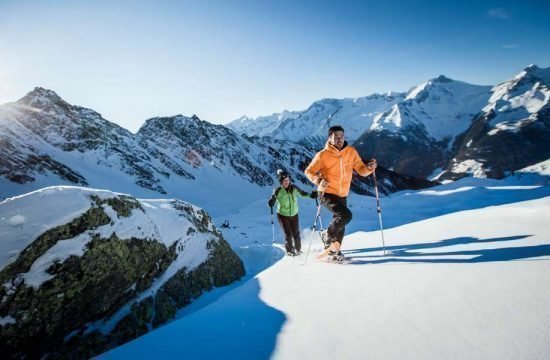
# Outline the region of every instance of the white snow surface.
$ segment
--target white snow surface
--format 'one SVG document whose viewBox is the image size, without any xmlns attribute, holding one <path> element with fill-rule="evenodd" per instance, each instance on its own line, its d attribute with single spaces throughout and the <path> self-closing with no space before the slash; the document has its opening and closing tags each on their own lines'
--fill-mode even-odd
<svg viewBox="0 0 550 360">
<path fill-rule="evenodd" d="M 375 199 L 352 194 L 348 200 L 354 217 L 347 229 L 342 252 L 354 262 L 344 265 L 325 263 L 314 258 L 321 248 L 316 232 L 312 238 L 308 229 L 316 210 L 312 201 L 302 200 L 300 216 L 304 254 L 294 258 L 279 256 L 281 244 L 271 245 L 271 226 L 264 199 L 249 204 L 228 218 L 234 228 L 224 229 L 224 235 L 245 261 L 249 277 L 227 290 L 196 300 L 194 309 L 161 328 L 98 357 L 102 359 L 138 359 L 161 358 L 217 359 L 221 358 L 258 359 L 547 359 L 550 352 L 550 279 L 548 275 L 550 268 L 550 190 L 547 175 L 533 172 L 499 180 L 467 178 L 423 191 L 403 191 L 381 199 L 386 255 L 383 251 Z M 307 263 L 303 266 L 310 238 L 313 242 Z M 321 222 L 328 224 L 330 215 L 323 209 Z M 280 230 L 276 228 L 276 241 L 281 242 Z"/>
<path fill-rule="evenodd" d="M 541 175 L 550 176 L 550 159 L 543 162 L 536 164 L 530 166 L 520 170 L 518 170 L 518 172 L 523 173 L 533 173 Z"/>
<path fill-rule="evenodd" d="M 50 229 L 67 223 L 86 212 L 91 207 L 91 201 L 88 196 L 92 194 L 104 199 L 116 196 L 116 194 L 109 191 L 91 190 L 70 186 L 58 186 L 46 188 L 4 200 L 0 204 L 0 270 L 16 259 L 20 252 L 25 248 L 41 234 Z"/>
<path fill-rule="evenodd" d="M 473 159 L 468 159 L 454 165 L 452 171 L 456 173 L 463 173 L 467 174 L 471 176 L 482 178 L 486 177 L 486 169 L 484 168 L 484 164 Z"/>
<path fill-rule="evenodd" d="M 16 321 L 13 317 L 9 316 L 5 316 L 7 317 L 0 317 L 0 326 L 1 326 L 9 324 L 13 324 L 17 322 Z"/>
</svg>

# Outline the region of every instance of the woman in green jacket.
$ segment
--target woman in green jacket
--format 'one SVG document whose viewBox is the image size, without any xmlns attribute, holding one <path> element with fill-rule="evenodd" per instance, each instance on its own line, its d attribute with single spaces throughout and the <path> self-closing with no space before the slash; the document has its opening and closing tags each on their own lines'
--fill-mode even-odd
<svg viewBox="0 0 550 360">
<path fill-rule="evenodd" d="M 289 174 L 285 171 L 280 169 L 276 171 L 280 186 L 276 188 L 268 202 L 268 207 L 273 207 L 276 201 L 278 203 L 277 210 L 277 217 L 280 225 L 285 235 L 285 247 L 288 255 L 292 257 L 301 253 L 301 242 L 299 225 L 297 196 L 316 198 L 318 194 L 316 190 L 309 193 L 305 192 L 297 186 L 291 183 Z"/>
</svg>

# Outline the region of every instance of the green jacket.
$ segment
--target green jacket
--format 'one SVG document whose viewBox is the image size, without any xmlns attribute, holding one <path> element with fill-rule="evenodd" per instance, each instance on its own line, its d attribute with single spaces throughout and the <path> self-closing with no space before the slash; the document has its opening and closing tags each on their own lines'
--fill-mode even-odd
<svg viewBox="0 0 550 360">
<path fill-rule="evenodd" d="M 312 197 L 310 193 L 305 192 L 295 185 L 291 183 L 286 190 L 281 186 L 280 186 L 274 190 L 272 196 L 268 202 L 268 206 L 272 207 L 277 200 L 277 210 L 278 214 L 285 216 L 295 216 L 298 212 L 298 205 L 297 196 L 299 195 L 302 197 Z"/>
</svg>

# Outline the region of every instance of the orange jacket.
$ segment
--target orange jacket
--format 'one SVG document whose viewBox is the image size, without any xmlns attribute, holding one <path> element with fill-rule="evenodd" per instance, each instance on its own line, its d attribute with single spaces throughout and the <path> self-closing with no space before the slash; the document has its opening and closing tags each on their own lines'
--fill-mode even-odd
<svg viewBox="0 0 550 360">
<path fill-rule="evenodd" d="M 356 149 L 349 145 L 345 142 L 344 146 L 340 151 L 327 142 L 324 149 L 318 152 L 305 170 L 305 174 L 311 182 L 317 185 L 324 179 L 329 183 L 324 192 L 337 195 L 344 198 L 348 195 L 352 178 L 353 169 L 362 176 L 370 175 L 373 171 L 366 166 L 361 159 Z"/>
</svg>

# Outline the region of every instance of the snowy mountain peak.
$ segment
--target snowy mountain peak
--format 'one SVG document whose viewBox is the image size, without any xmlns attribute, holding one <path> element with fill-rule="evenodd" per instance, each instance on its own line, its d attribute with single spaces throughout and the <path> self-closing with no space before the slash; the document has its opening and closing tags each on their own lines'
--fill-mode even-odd
<svg viewBox="0 0 550 360">
<path fill-rule="evenodd" d="M 280 113 L 273 113 L 272 115 L 255 118 L 244 116 L 230 122 L 225 126 L 238 133 L 245 134 L 249 136 L 270 136 L 275 129 L 286 120 L 298 117 L 301 112 L 284 110 Z"/>
<path fill-rule="evenodd" d="M 245 115 L 244 115 L 239 118 L 233 121 L 233 123 L 238 124 L 243 124 L 248 123 L 254 121 L 254 118 L 249 117 Z"/>
<path fill-rule="evenodd" d="M 448 83 L 454 81 L 456 80 L 454 80 L 449 78 L 443 75 L 439 75 L 438 77 L 433 79 L 432 82 L 437 83 Z"/>
<path fill-rule="evenodd" d="M 452 91 L 454 88 L 462 86 L 476 86 L 465 83 L 451 79 L 443 75 L 440 75 L 437 77 L 429 80 L 417 86 L 412 88 L 409 92 L 405 100 L 414 99 L 421 101 L 430 95 L 425 92 L 427 92 L 434 88 L 440 88 L 444 91 Z"/>
<path fill-rule="evenodd" d="M 403 96 L 403 93 L 398 92 L 389 90 L 386 94 L 385 92 L 384 96 L 387 98 L 393 98 Z"/>
<path fill-rule="evenodd" d="M 487 113 L 492 111 L 503 112 L 508 112 L 511 110 L 519 108 L 526 108 L 528 113 L 537 113 L 543 106 L 547 104 L 550 97 L 550 68 L 540 68 L 535 65 L 530 65 L 522 71 L 512 78 L 496 86 L 492 90 L 492 95 L 487 106 L 482 110 Z"/>
<path fill-rule="evenodd" d="M 532 64 L 527 67 L 514 78 L 519 79 L 524 78 L 536 82 L 540 82 L 546 85 L 550 85 L 550 68 L 541 68 L 536 65 Z"/>
<path fill-rule="evenodd" d="M 532 64 L 527 67 L 512 78 L 503 82 L 499 84 L 494 87 L 493 92 L 496 93 L 513 92 L 517 90 L 521 91 L 526 86 L 532 86 L 536 84 L 543 85 L 547 87 L 550 86 L 550 68 L 541 68 L 536 65 Z"/>
<path fill-rule="evenodd" d="M 192 117 L 185 116 L 181 114 L 170 116 L 156 117 L 148 119 L 145 122 L 139 130 L 138 133 L 146 131 L 148 129 L 159 129 L 174 130 L 174 128 L 179 128 L 184 127 L 188 125 L 200 123 L 202 120 L 195 115 L 190 116 Z"/>
<path fill-rule="evenodd" d="M 418 135 L 419 127 L 425 129 L 428 136 L 438 141 L 448 138 L 453 138 L 468 128 L 473 118 L 487 101 L 490 93 L 490 87 L 470 84 L 448 78 L 444 75 L 440 75 L 421 84 L 409 91 L 405 100 L 396 104 L 384 114 L 374 121 L 371 130 L 387 130 L 393 132 L 403 129 L 408 130 L 415 128 L 414 135 Z"/>
<path fill-rule="evenodd" d="M 30 106 L 35 106 L 39 107 L 44 106 L 50 106 L 55 104 L 62 105 L 68 105 L 57 93 L 51 90 L 40 87 L 35 87 L 35 89 L 26 94 L 23 98 L 19 99 L 16 103 Z"/>
</svg>

